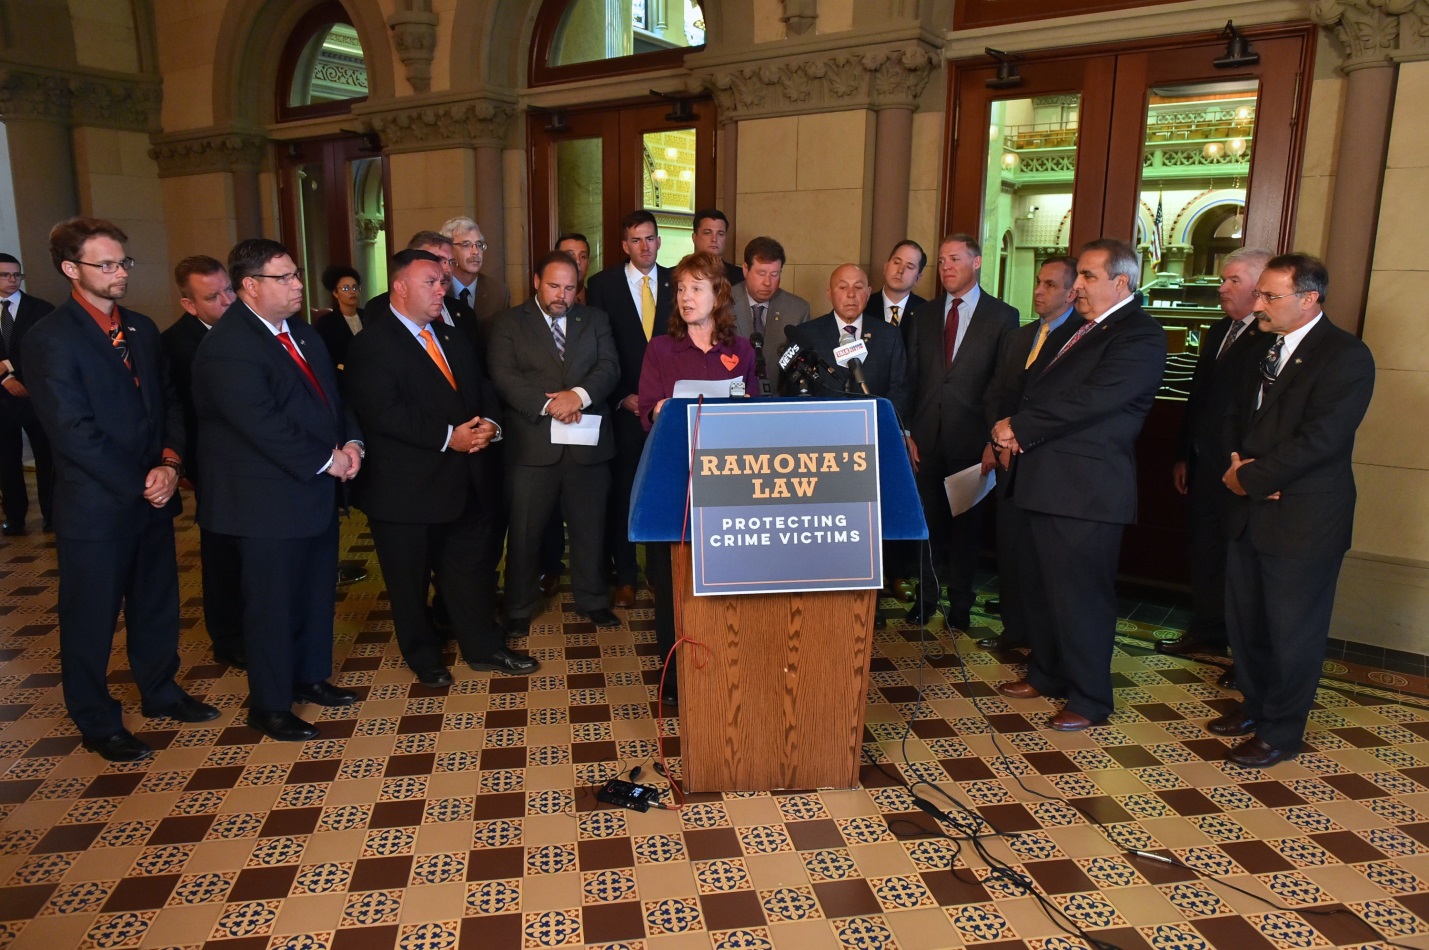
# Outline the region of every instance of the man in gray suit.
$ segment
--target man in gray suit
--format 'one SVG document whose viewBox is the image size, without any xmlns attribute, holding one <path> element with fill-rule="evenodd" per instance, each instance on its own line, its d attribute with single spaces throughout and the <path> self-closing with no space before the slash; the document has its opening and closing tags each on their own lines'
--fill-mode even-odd
<svg viewBox="0 0 1429 950">
<path fill-rule="evenodd" d="M 948 585 L 949 608 L 945 618 L 949 627 L 967 631 L 974 597 L 972 584 L 982 537 L 982 522 L 988 503 L 986 499 L 956 518 L 952 516 L 942 481 L 949 475 L 980 462 L 987 440 L 986 397 L 1005 338 L 1019 327 L 1017 310 L 980 289 L 981 250 L 974 236 L 955 232 L 940 241 L 937 263 L 942 292 L 913 312 L 909 332 L 909 372 L 913 394 L 910 451 L 928 524 L 934 570 L 938 579 Z M 924 624 L 937 608 L 938 590 L 926 565 L 921 571 L 918 598 L 908 618 Z"/>
<path fill-rule="evenodd" d="M 744 283 L 733 290 L 733 302 L 736 319 L 736 333 L 750 339 L 755 347 L 763 395 L 778 394 L 780 386 L 780 369 L 778 362 L 786 346 L 786 328 L 808 321 L 810 314 L 809 304 L 804 299 L 780 289 L 780 280 L 785 262 L 785 253 L 781 244 L 772 238 L 761 236 L 749 241 L 744 251 Z"/>
<path fill-rule="evenodd" d="M 499 314 L 493 322 L 490 343 L 490 375 L 505 409 L 504 430 L 509 515 L 504 622 L 509 635 L 524 636 L 537 606 L 539 594 L 538 563 L 541 536 L 558 500 L 565 514 L 570 539 L 572 584 L 576 609 L 601 628 L 620 625 L 612 610 L 602 567 L 605 514 L 615 442 L 606 402 L 618 381 L 620 369 L 607 315 L 597 308 L 574 304 L 578 277 L 575 261 L 565 252 L 552 251 L 536 263 L 533 299 Z M 587 415 L 601 416 L 597 445 L 556 443 L 558 424 L 571 425 Z"/>
</svg>

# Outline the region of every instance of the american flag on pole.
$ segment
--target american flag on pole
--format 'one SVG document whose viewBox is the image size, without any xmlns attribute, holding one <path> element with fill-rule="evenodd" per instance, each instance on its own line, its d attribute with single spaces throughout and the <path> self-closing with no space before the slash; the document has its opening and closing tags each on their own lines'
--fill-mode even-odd
<svg viewBox="0 0 1429 950">
<path fill-rule="evenodd" d="M 1163 251 L 1164 199 L 1162 195 L 1158 193 L 1158 203 L 1154 219 L 1153 232 L 1151 238 L 1150 254 L 1152 261 L 1153 272 L 1158 269 L 1162 261 Z"/>
</svg>

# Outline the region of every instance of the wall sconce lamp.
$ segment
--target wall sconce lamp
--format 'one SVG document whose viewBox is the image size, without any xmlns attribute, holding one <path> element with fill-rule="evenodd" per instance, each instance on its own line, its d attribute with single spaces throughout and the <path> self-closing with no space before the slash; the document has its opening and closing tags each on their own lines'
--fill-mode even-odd
<svg viewBox="0 0 1429 950">
<path fill-rule="evenodd" d="M 658 98 L 668 101 L 672 104 L 672 110 L 664 116 L 667 121 L 689 123 L 695 120 L 695 116 L 691 99 L 677 94 L 660 92 L 652 89 L 649 94 Z"/>
<path fill-rule="evenodd" d="M 1224 54 L 1213 61 L 1213 67 L 1220 69 L 1233 69 L 1254 66 L 1260 64 L 1260 55 L 1252 49 L 1250 41 L 1238 32 L 1229 19 L 1221 34 L 1227 38 L 1227 45 Z"/>
<path fill-rule="evenodd" d="M 997 76 L 987 80 L 985 84 L 987 88 L 1000 90 L 1015 88 L 1024 82 L 1015 63 L 1017 56 L 989 47 L 984 52 L 998 61 Z"/>
<path fill-rule="evenodd" d="M 544 114 L 547 118 L 546 124 L 543 129 L 545 132 L 558 134 L 568 132 L 569 126 L 567 114 L 562 110 L 550 110 L 535 106 L 529 106 L 528 110 L 539 115 Z"/>
</svg>

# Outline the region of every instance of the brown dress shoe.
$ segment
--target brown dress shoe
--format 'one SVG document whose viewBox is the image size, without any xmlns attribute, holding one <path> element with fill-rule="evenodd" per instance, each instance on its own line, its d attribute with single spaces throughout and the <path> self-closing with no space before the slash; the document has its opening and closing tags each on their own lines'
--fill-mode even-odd
<svg viewBox="0 0 1429 950">
<path fill-rule="evenodd" d="M 539 581 L 540 590 L 543 595 L 549 596 L 555 593 L 559 586 L 560 578 L 559 574 L 541 574 Z"/>
<path fill-rule="evenodd" d="M 1240 709 L 1234 711 L 1213 719 L 1207 723 L 1207 729 L 1218 736 L 1235 737 L 1249 735 L 1255 731 L 1257 724 L 1256 720 L 1244 714 Z"/>
<path fill-rule="evenodd" d="M 1283 760 L 1291 758 L 1298 754 L 1299 748 L 1291 749 L 1276 749 L 1257 737 L 1251 737 L 1232 749 L 1227 756 L 1230 761 L 1247 768 L 1266 768 Z"/>
<path fill-rule="evenodd" d="M 1068 732 L 1084 730 L 1095 725 L 1105 724 L 1094 722 L 1088 718 L 1064 709 L 1050 718 L 1048 722 L 1049 727 L 1058 731 Z"/>
<path fill-rule="evenodd" d="M 617 585 L 614 594 L 614 605 L 623 608 L 630 608 L 635 606 L 635 594 L 633 585 L 627 584 Z"/>
<path fill-rule="evenodd" d="M 1025 699 L 1038 698 L 1043 694 L 1024 679 L 1000 684 L 996 688 L 997 692 L 1010 698 Z"/>
<path fill-rule="evenodd" d="M 1217 678 L 1217 685 L 1224 689 L 1233 690 L 1238 690 L 1235 667 L 1233 663 L 1228 669 Z"/>
</svg>

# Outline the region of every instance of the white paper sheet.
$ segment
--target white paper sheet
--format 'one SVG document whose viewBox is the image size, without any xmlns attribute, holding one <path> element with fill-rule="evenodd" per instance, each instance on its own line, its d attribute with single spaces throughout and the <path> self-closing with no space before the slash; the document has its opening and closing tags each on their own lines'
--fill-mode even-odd
<svg viewBox="0 0 1429 950">
<path fill-rule="evenodd" d="M 969 510 L 986 496 L 996 484 L 996 469 L 991 470 L 984 476 L 981 472 L 981 464 L 976 464 L 950 475 L 944 481 L 945 489 L 953 516 L 957 516 Z"/>
<path fill-rule="evenodd" d="M 673 389 L 672 398 L 697 398 L 701 396 L 708 398 L 727 398 L 731 396 L 730 388 L 736 382 L 742 381 L 742 377 L 735 377 L 727 380 L 680 380 L 676 382 Z"/>
<path fill-rule="evenodd" d="M 578 422 L 566 424 L 552 418 L 551 423 L 551 440 L 553 444 L 595 446 L 599 443 L 600 428 L 603 416 L 583 412 Z"/>
</svg>

